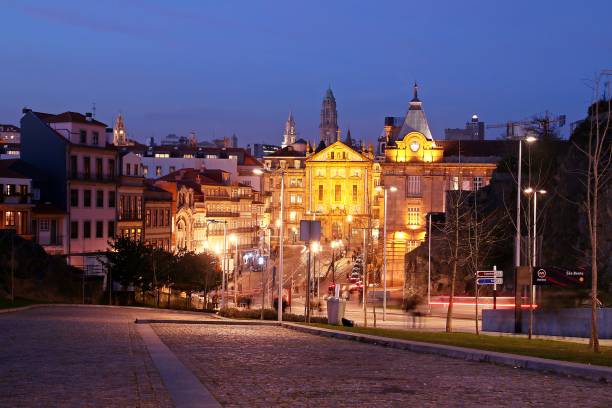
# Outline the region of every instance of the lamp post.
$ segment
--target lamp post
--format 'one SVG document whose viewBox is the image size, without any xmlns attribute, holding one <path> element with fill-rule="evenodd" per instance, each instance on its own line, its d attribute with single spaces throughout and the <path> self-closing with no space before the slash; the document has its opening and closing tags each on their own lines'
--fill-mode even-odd
<svg viewBox="0 0 612 408">
<path fill-rule="evenodd" d="M 222 299 L 221 308 L 225 309 L 227 305 L 226 301 L 227 279 L 227 267 L 226 263 L 227 259 L 227 221 L 213 220 L 206 220 L 208 228 L 208 224 L 217 224 L 222 223 L 224 226 L 223 252 L 222 265 Z M 207 234 L 208 236 L 208 229 Z"/>
<path fill-rule="evenodd" d="M 515 266 L 516 270 L 514 274 L 518 274 L 518 268 L 521 263 L 521 220 L 520 216 L 521 208 L 521 200 L 522 154 L 522 138 L 518 139 L 519 146 L 517 180 L 516 218 L 515 252 Z M 520 319 L 521 313 L 520 306 L 515 306 L 515 332 L 520 332 Z M 528 143 L 534 142 L 537 139 L 531 135 L 523 139 Z M 517 285 L 515 285 L 515 291 L 518 291 Z"/>
<path fill-rule="evenodd" d="M 233 275 L 234 279 L 234 307 L 237 307 L 238 303 L 237 300 L 237 287 L 238 285 L 237 274 L 238 258 L 239 260 L 238 253 L 238 237 L 234 234 L 229 235 L 229 240 L 235 244 L 235 250 L 234 267 L 234 271 Z"/>
<path fill-rule="evenodd" d="M 351 241 L 352 231 L 351 224 L 353 220 L 353 217 L 350 213 L 347 217 L 348 229 L 348 251 L 352 250 L 351 249 Z"/>
<path fill-rule="evenodd" d="M 537 261 L 536 255 L 537 251 L 537 194 L 542 194 L 540 195 L 546 194 L 546 190 L 536 190 L 531 187 L 529 187 L 523 191 L 526 194 L 533 194 L 533 200 L 534 208 L 533 206 L 532 235 L 532 258 L 531 262 L 532 264 L 532 268 L 535 268 Z M 528 338 L 531 339 L 533 334 L 533 312 L 535 300 L 535 288 L 533 284 L 533 269 L 530 275 L 530 306 L 529 323 Z"/>
<path fill-rule="evenodd" d="M 282 306 L 283 284 L 283 270 L 284 256 L 283 252 L 284 238 L 284 181 L 285 169 L 281 167 L 278 171 L 281 176 L 280 205 L 279 246 L 279 256 L 278 297 L 278 321 L 282 323 L 282 316 L 283 310 Z M 257 175 L 263 175 L 263 170 L 254 168 L 253 173 Z"/>
<path fill-rule="evenodd" d="M 380 193 L 381 189 L 384 193 L 383 200 L 384 204 L 383 223 L 383 320 L 384 322 L 386 317 L 387 295 L 387 201 L 388 191 L 395 192 L 397 191 L 397 188 L 393 186 L 389 187 L 380 186 L 376 188 Z"/>
</svg>

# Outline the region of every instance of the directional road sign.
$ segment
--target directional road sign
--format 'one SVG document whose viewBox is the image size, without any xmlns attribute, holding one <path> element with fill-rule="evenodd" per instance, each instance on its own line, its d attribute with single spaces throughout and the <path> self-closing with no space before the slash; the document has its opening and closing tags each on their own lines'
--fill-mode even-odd
<svg viewBox="0 0 612 408">
<path fill-rule="evenodd" d="M 490 277 L 484 277 L 480 278 L 477 278 L 477 284 L 480 285 L 502 285 L 503 283 L 503 278 L 497 277 L 496 278 Z"/>
<path fill-rule="evenodd" d="M 492 277 L 498 278 L 502 278 L 503 276 L 503 271 L 499 270 L 491 270 L 489 271 L 477 271 L 477 277 L 480 278 L 494 278 Z"/>
</svg>

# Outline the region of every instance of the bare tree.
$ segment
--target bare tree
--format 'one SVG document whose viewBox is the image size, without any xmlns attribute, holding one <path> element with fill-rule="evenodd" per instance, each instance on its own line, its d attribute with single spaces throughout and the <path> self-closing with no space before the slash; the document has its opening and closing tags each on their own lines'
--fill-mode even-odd
<svg viewBox="0 0 612 408">
<path fill-rule="evenodd" d="M 574 141 L 575 148 L 586 156 L 587 162 L 583 183 L 586 188 L 586 196 L 581 204 L 585 212 L 588 229 L 590 248 L 591 278 L 591 326 L 590 347 L 595 352 L 600 352 L 597 315 L 598 299 L 598 250 L 600 203 L 603 189 L 609 189 L 609 171 L 612 155 L 612 151 L 608 135 L 612 112 L 612 100 L 609 95 L 609 83 L 606 84 L 606 97 L 600 100 L 601 82 L 604 77 L 612 75 L 612 71 L 604 71 L 596 77 L 594 85 L 594 102 L 590 109 L 588 118 L 589 130 L 586 144 L 582 146 Z"/>
</svg>

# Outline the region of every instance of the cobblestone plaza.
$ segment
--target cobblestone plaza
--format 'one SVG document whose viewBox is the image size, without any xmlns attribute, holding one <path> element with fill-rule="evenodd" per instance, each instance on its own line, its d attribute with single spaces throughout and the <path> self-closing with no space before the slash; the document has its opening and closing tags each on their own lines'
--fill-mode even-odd
<svg viewBox="0 0 612 408">
<path fill-rule="evenodd" d="M 612 387 L 606 384 L 483 363 L 470 362 L 352 342 L 315 336 L 277 327 L 187 324 L 151 324 L 161 340 L 223 407 L 257 407 L 284 406 L 288 407 L 355 406 L 430 407 L 454 406 L 612 407 Z M 137 329 L 134 319 L 206 319 L 200 314 L 158 312 L 145 309 L 90 307 L 42 307 L 19 312 L 0 314 L 0 407 L 59 406 L 99 406 L 158 407 L 173 406 L 173 400 Z"/>
</svg>

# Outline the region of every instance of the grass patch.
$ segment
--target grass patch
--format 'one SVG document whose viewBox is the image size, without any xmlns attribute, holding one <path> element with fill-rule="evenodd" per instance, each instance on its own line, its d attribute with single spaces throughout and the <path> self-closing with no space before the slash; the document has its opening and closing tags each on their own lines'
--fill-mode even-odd
<svg viewBox="0 0 612 408">
<path fill-rule="evenodd" d="M 47 302 L 43 302 L 32 300 L 21 298 L 15 298 L 14 302 L 10 302 L 12 301 L 10 299 L 0 298 L 0 309 L 15 308 L 28 306 L 30 305 L 46 303 Z"/>
<path fill-rule="evenodd" d="M 310 326 L 385 337 L 405 340 L 409 340 L 491 351 L 572 362 L 612 367 L 612 347 L 601 347 L 601 353 L 596 354 L 588 350 L 588 344 L 552 340 L 534 339 L 530 340 L 521 337 L 478 335 L 467 333 L 423 332 L 392 329 L 335 326 L 324 324 L 310 324 Z"/>
</svg>

